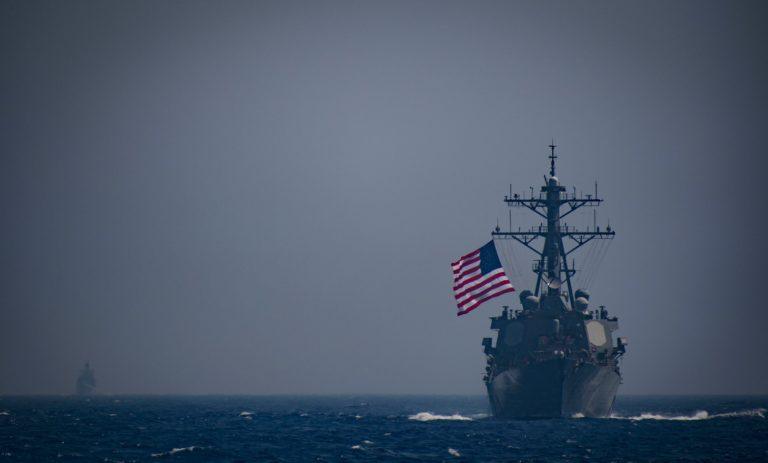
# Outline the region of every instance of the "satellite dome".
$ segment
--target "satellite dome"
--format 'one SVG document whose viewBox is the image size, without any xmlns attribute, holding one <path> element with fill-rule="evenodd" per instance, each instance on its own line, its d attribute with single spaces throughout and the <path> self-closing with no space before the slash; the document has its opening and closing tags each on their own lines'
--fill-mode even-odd
<svg viewBox="0 0 768 463">
<path fill-rule="evenodd" d="M 551 176 L 549 179 L 549 184 L 552 185 L 559 185 L 559 179 L 555 176 Z"/>
<path fill-rule="evenodd" d="M 575 301 L 576 309 L 580 311 L 586 311 L 589 305 L 589 300 L 584 297 L 577 297 Z"/>
<path fill-rule="evenodd" d="M 575 293 L 575 297 L 578 298 L 583 298 L 587 300 L 591 299 L 590 298 L 590 295 L 588 291 L 584 289 L 577 289 Z"/>
</svg>

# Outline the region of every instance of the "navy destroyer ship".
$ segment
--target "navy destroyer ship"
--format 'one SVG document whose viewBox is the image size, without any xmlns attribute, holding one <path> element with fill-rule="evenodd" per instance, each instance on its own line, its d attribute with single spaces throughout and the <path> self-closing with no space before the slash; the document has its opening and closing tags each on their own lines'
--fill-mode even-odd
<svg viewBox="0 0 768 463">
<path fill-rule="evenodd" d="M 83 369 L 81 371 L 76 382 L 76 393 L 81 396 L 94 394 L 96 386 L 95 371 L 90 366 L 89 362 L 86 362 Z"/>
<path fill-rule="evenodd" d="M 520 307 L 511 309 L 505 305 L 500 315 L 491 318 L 491 329 L 497 331 L 495 343 L 490 336 L 481 341 L 488 359 L 484 380 L 494 418 L 602 417 L 610 415 L 621 380 L 619 360 L 626 353 L 626 338 L 613 339 L 613 332 L 618 329 L 618 321 L 602 304 L 595 310 L 591 309 L 591 297 L 587 289 L 574 289 L 575 263 L 571 254 L 583 247 L 614 238 L 615 232 L 609 225 L 601 229 L 596 223 L 582 231 L 566 224 L 563 219 L 583 207 L 598 207 L 603 200 L 597 197 L 597 185 L 593 196 L 569 192 L 555 175 L 555 143 L 549 146 L 550 171 L 537 195 L 531 187 L 530 196 L 511 193 L 503 199 L 508 206 L 526 208 L 541 218 L 540 223 L 532 228 L 512 230 L 511 212 L 509 231 L 502 231 L 498 225 L 492 233 L 493 241 L 514 240 L 535 255 L 532 266 L 536 286 L 519 292 Z"/>
</svg>

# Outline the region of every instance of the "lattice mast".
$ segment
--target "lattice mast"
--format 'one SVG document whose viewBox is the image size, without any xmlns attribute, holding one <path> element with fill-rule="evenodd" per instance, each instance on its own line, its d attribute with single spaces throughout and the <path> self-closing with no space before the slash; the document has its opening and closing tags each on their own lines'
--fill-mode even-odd
<svg viewBox="0 0 768 463">
<path fill-rule="evenodd" d="M 561 219 L 584 206 L 597 207 L 604 201 L 597 196 L 597 184 L 595 184 L 595 193 L 586 195 L 568 194 L 555 175 L 556 147 L 554 143 L 549 146 L 550 171 L 538 196 L 535 198 L 531 187 L 531 198 L 522 197 L 518 194 L 504 197 L 504 201 L 511 207 L 526 207 L 547 221 L 527 231 L 503 231 L 498 227 L 492 232 L 493 238 L 512 239 L 520 243 L 537 255 L 532 270 L 537 276 L 534 294 L 538 296 L 546 289 L 548 296 L 560 296 L 562 281 L 566 283 L 568 298 L 572 310 L 575 306 L 574 292 L 571 279 L 576 273 L 575 265 L 568 266 L 568 257 L 575 251 L 595 239 L 612 239 L 615 235 L 609 224 L 603 231 L 595 223 L 594 230 L 580 231 L 574 227 L 561 225 Z M 540 249 L 534 248 L 534 242 L 541 237 L 545 241 Z M 564 238 L 573 245 L 569 249 L 565 249 Z M 567 206 L 566 212 L 560 210 Z"/>
</svg>

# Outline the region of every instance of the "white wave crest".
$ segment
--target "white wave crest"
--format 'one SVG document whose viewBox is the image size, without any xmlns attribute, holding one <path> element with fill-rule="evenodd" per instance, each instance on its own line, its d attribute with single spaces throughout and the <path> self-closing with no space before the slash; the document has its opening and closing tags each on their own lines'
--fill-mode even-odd
<svg viewBox="0 0 768 463">
<path fill-rule="evenodd" d="M 759 408 L 755 409 L 744 410 L 735 412 L 730 412 L 717 414 L 712 416 L 712 418 L 717 418 L 740 417 L 753 417 L 766 418 L 766 412 L 768 412 L 765 408 Z"/>
<path fill-rule="evenodd" d="M 460 452 L 455 449 L 451 448 L 448 448 L 448 453 L 453 456 L 459 458 L 457 457 L 461 457 L 461 456 Z"/>
<path fill-rule="evenodd" d="M 610 419 L 621 419 L 634 421 L 651 420 L 686 421 L 695 421 L 719 418 L 754 417 L 765 418 L 766 409 L 761 408 L 752 409 L 733 412 L 729 412 L 713 414 L 709 414 L 706 410 L 700 410 L 691 415 L 667 415 L 652 413 L 644 413 L 634 416 L 629 416 L 611 415 Z"/>
<path fill-rule="evenodd" d="M 167 455 L 173 455 L 182 452 L 191 452 L 197 449 L 201 449 L 201 447 L 193 446 L 189 446 L 191 447 L 175 448 L 167 452 L 153 453 L 150 455 L 155 458 L 159 457 L 163 457 Z"/>
<path fill-rule="evenodd" d="M 708 419 L 709 415 L 707 411 L 698 411 L 691 415 L 666 415 L 650 413 L 643 413 L 639 415 L 626 417 L 615 415 L 611 415 L 611 419 L 623 419 L 635 421 L 650 420 L 660 420 L 683 421 L 692 421 Z"/>
<path fill-rule="evenodd" d="M 8 416 L 11 414 L 7 411 L 0 411 L 0 415 L 4 416 Z"/>
<path fill-rule="evenodd" d="M 253 412 L 247 411 L 243 411 L 238 415 L 242 417 L 251 416 L 253 415 Z"/>
<path fill-rule="evenodd" d="M 421 421 L 426 422 L 426 421 L 443 420 L 468 421 L 472 421 L 472 418 L 468 417 L 458 414 L 448 415 L 444 415 L 434 414 L 430 412 L 421 412 L 414 415 L 407 417 L 411 420 Z"/>
</svg>

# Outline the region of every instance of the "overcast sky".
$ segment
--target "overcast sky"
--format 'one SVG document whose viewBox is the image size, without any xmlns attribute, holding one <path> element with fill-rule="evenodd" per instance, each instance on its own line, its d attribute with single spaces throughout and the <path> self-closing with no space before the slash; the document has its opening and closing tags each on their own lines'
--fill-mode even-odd
<svg viewBox="0 0 768 463">
<path fill-rule="evenodd" d="M 597 218 L 618 232 L 591 290 L 593 303 L 603 304 L 620 319 L 620 335 L 630 338 L 621 393 L 768 393 L 768 311 L 762 286 L 768 257 L 766 241 L 765 138 L 768 131 L 768 9 L 764 2 L 334 2 L 4 2 L 0 8 L 0 215 L 0 393 L 69 393 L 85 360 L 95 366 L 101 393 L 484 393 L 481 338 L 489 334 L 489 319 L 503 302 L 518 304 L 513 294 L 457 319 L 451 291 L 450 261 L 486 242 L 497 220 L 507 221 L 503 194 L 540 186 L 552 137 L 559 146 L 558 175 L 563 183 L 590 192 L 596 179 L 606 201 Z M 515 214 L 514 227 L 538 224 L 533 217 Z M 519 248 L 520 268 L 529 268 L 531 255 Z M 572 223 L 592 223 L 590 212 Z"/>
</svg>

